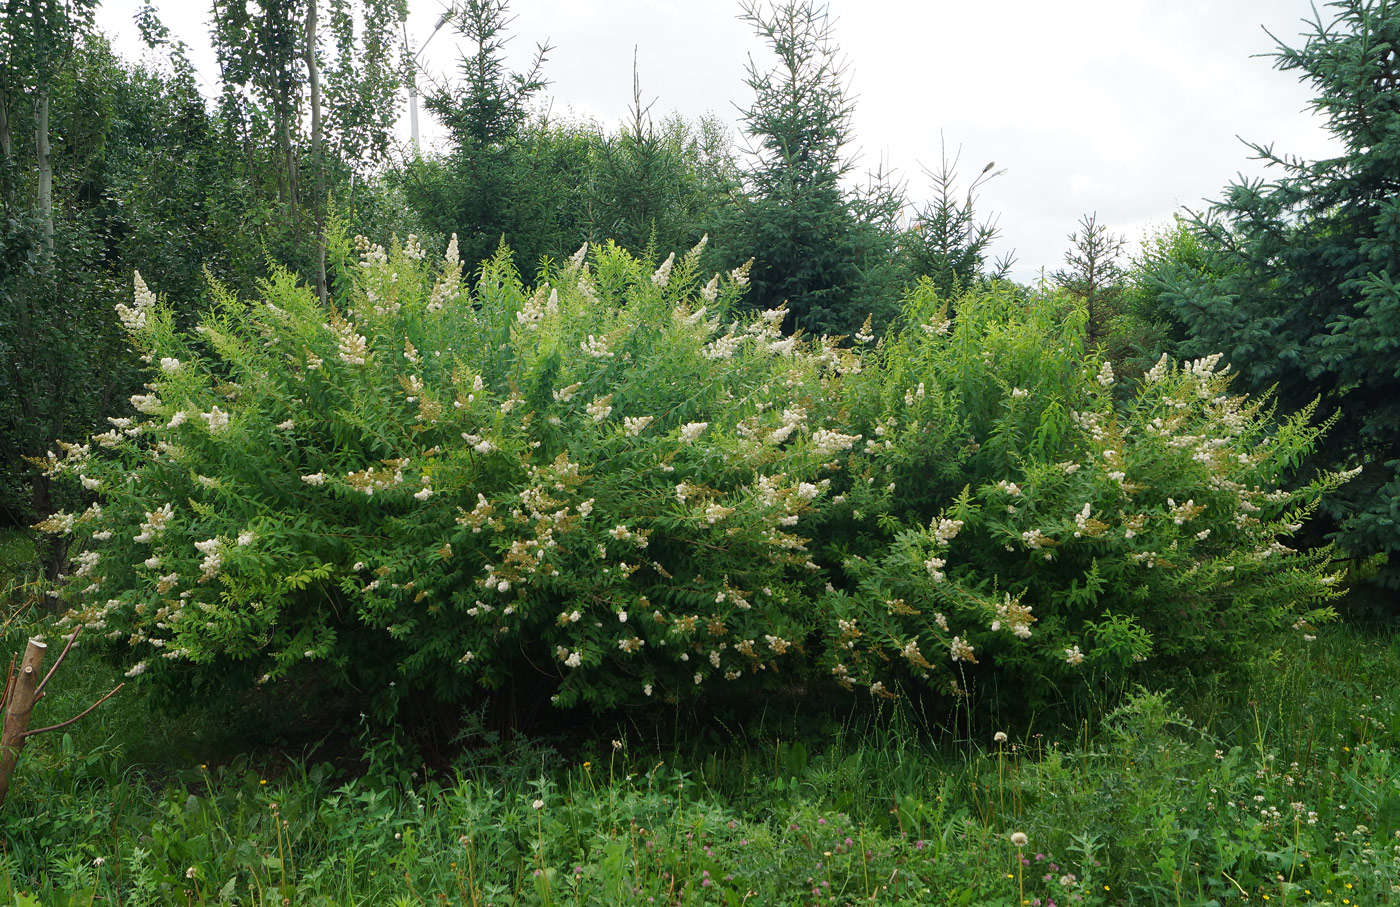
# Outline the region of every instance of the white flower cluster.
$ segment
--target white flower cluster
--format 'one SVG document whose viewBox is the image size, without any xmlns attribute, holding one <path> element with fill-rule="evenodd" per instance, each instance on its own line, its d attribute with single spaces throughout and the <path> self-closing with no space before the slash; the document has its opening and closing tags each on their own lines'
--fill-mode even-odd
<svg viewBox="0 0 1400 907">
<path fill-rule="evenodd" d="M 744 336 L 739 334 L 731 333 L 720 337 L 705 346 L 702 350 L 702 356 L 709 360 L 725 360 L 730 359 L 743 343 Z"/>
<path fill-rule="evenodd" d="M 207 540 L 194 543 L 195 548 L 201 553 L 205 555 L 200 565 L 202 573 L 199 581 L 204 582 L 214 578 L 222 566 L 222 541 L 216 537 Z"/>
<path fill-rule="evenodd" d="M 669 282 L 674 264 L 675 260 L 675 254 L 673 251 L 656 270 L 652 276 L 652 284 L 658 287 L 665 287 Z"/>
<path fill-rule="evenodd" d="M 589 334 L 586 341 L 582 342 L 580 346 L 581 351 L 590 356 L 596 358 L 612 358 L 615 354 L 609 350 L 607 339 L 606 337 L 596 337 L 592 334 Z"/>
<path fill-rule="evenodd" d="M 944 518 L 940 518 L 933 530 L 935 540 L 938 545 L 946 547 L 957 535 L 963 527 L 963 521 Z"/>
<path fill-rule="evenodd" d="M 131 308 L 119 302 L 115 308 L 121 322 L 128 331 L 134 333 L 146 327 L 148 321 L 149 313 L 154 309 L 156 302 L 155 295 L 149 290 L 138 270 L 134 272 L 134 304 Z"/>
<path fill-rule="evenodd" d="M 229 414 L 224 413 L 217 405 L 213 405 L 210 412 L 200 414 L 202 418 L 206 421 L 208 429 L 211 434 L 217 433 L 226 428 L 229 423 Z"/>
<path fill-rule="evenodd" d="M 1110 362 L 1105 359 L 1095 381 L 1102 387 L 1108 388 L 1113 386 L 1116 380 L 1114 372 Z"/>
<path fill-rule="evenodd" d="M 173 506 L 168 503 L 154 511 L 146 512 L 145 519 L 140 528 L 141 532 L 132 539 L 138 543 L 150 543 L 164 531 L 168 522 L 173 515 Z"/>
<path fill-rule="evenodd" d="M 860 434 L 850 435 L 827 429 L 819 429 L 812 434 L 812 440 L 817 454 L 821 457 L 829 457 L 838 452 L 851 449 L 855 443 L 862 439 Z"/>
<path fill-rule="evenodd" d="M 355 326 L 338 315 L 333 315 L 331 321 L 332 331 L 337 340 L 339 357 L 345 362 L 352 365 L 364 365 L 368 356 L 368 349 L 366 340 L 364 336 L 356 333 Z"/>
<path fill-rule="evenodd" d="M 609 394 L 603 397 L 595 399 L 586 405 L 587 414 L 596 422 L 602 422 L 606 420 L 612 411 L 611 400 L 613 396 Z"/>
<path fill-rule="evenodd" d="M 996 605 L 995 617 L 990 626 L 991 632 L 998 632 L 1004 627 L 1009 630 L 1019 639 L 1028 639 L 1032 634 L 1030 625 L 1036 620 L 1031 614 L 1032 606 L 1022 605 L 1019 598 L 1013 599 L 1008 592 L 1004 600 Z"/>
</svg>

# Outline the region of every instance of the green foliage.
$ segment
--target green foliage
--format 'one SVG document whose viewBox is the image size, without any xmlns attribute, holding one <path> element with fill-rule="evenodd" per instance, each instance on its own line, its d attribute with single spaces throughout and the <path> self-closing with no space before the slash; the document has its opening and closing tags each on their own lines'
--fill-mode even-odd
<svg viewBox="0 0 1400 907">
<path fill-rule="evenodd" d="M 1396 507 L 1400 497 L 1400 395 L 1397 391 L 1396 336 L 1400 334 L 1400 208 L 1396 207 L 1400 184 L 1400 107 L 1396 102 L 1396 45 L 1400 38 L 1400 7 L 1388 0 L 1346 0 L 1328 5 L 1336 17 L 1328 24 L 1319 17 L 1302 48 L 1281 47 L 1274 58 L 1279 69 L 1296 72 L 1318 92 L 1313 104 L 1344 149 L 1339 156 L 1311 163 L 1275 154 L 1271 147 L 1251 146 L 1278 174 L 1273 180 L 1238 182 L 1193 225 L 1208 256 L 1207 274 L 1169 274 L 1163 298 L 1188 333 L 1187 354 L 1221 350 L 1252 390 L 1275 386 L 1284 410 L 1296 411 L 1321 395 L 1323 412 L 1339 411 L 1338 426 L 1318 452 L 1318 460 L 1334 468 L 1363 467 L 1359 479 L 1323 507 L 1342 548 L 1356 558 L 1379 553 L 1391 562 L 1380 578 L 1392 586 L 1400 581 L 1400 534 L 1396 530 Z"/>
<path fill-rule="evenodd" d="M 873 195 L 882 200 L 874 206 L 846 196 L 840 181 L 852 168 L 844 148 L 848 144 L 853 103 L 846 97 L 845 66 L 838 58 L 827 14 L 809 0 L 784 0 L 770 8 L 759 2 L 745 2 L 742 16 L 769 45 L 778 59 L 773 70 L 763 71 L 751 63 L 746 81 L 755 94 L 753 105 L 744 113 L 744 128 L 754 144 L 755 162 L 747 174 L 750 190 L 740 209 L 729 245 L 753 259 L 751 305 L 770 310 L 786 304 L 790 313 L 786 328 L 817 333 L 854 334 L 871 315 L 881 327 L 893 317 L 891 296 L 878 293 L 891 287 L 892 235 L 880 229 L 903 200 L 888 186 Z"/>
<path fill-rule="evenodd" d="M 844 510 L 824 526 L 827 560 L 841 570 L 818 609 L 827 621 L 824 662 L 837 680 L 888 695 L 909 677 L 962 696 L 972 683 L 1005 706 L 1039 708 L 1080 692 L 1125 684 L 1133 678 L 1233 669 L 1247 661 L 1265 630 L 1328 620 L 1338 577 L 1326 574 L 1326 549 L 1299 555 L 1283 543 L 1345 475 L 1320 475 L 1298 492 L 1274 490 L 1322 433 L 1301 413 L 1276 426 L 1262 402 L 1230 396 L 1216 356 L 1176 366 L 1163 359 L 1121 406 L 1112 367 L 1086 353 L 1085 310 L 1056 297 L 1024 299 L 1006 287 L 960 298 L 954 321 L 927 281 L 912 295 L 897 336 L 888 338 L 844 390 L 849 431 L 865 439 L 863 456 L 852 464 Z"/>
<path fill-rule="evenodd" d="M 1400 663 L 1394 639 L 1362 636 L 1341 628 L 1302 648 L 1285 639 L 1279 657 L 1226 700 L 1207 695 L 1194 711 L 1162 695 L 1140 693 L 1086 732 L 1051 727 L 930 747 L 904 716 L 854 719 L 832 731 L 796 739 L 763 727 L 715 749 L 698 729 L 660 751 L 625 732 L 593 727 L 581 741 L 500 741 L 466 715 L 462 732 L 472 745 L 451 768 L 425 776 L 394 736 L 365 737 L 367 773 L 301 758 L 175 754 L 180 744 L 165 740 L 153 773 L 121 741 L 151 732 L 150 718 L 118 698 L 64 734 L 40 736 L 27 746 L 6 808 L 7 846 L 0 860 L 0 890 L 7 903 L 192 903 L 265 904 L 433 903 L 608 904 L 640 902 L 803 904 L 830 902 L 886 905 L 1063 903 L 1168 905 L 1249 900 L 1375 904 L 1395 900 L 1400 800 L 1394 752 L 1400 740 L 1400 700 L 1391 681 Z M 104 680 L 78 649 L 35 716 L 64 715 Z"/>
<path fill-rule="evenodd" d="M 627 249 L 691 247 L 700 237 L 721 229 L 740 181 L 729 132 L 719 119 L 707 116 L 692 124 L 674 115 L 657 126 L 642 103 L 640 84 L 634 79 L 633 120 L 613 135 L 599 138 L 588 200 L 589 241 L 611 239 Z"/>
<path fill-rule="evenodd" d="M 816 620 L 807 603 L 820 586 L 792 523 L 818 505 L 830 443 L 804 425 L 827 418 L 819 382 L 855 359 L 829 347 L 811 353 L 779 339 L 771 318 L 720 328 L 705 307 L 727 308 L 740 292 L 735 279 L 713 280 L 696 296 L 695 252 L 652 273 L 614 246 L 569 262 L 532 293 L 522 286 L 504 254 L 487 264 L 474 294 L 463 289 L 455 253 L 430 273 L 413 243 L 391 254 L 362 242 L 354 291 L 330 317 L 288 276 L 270 282 L 256 308 L 225 296 L 194 336 L 176 334 L 169 314 L 138 283 L 137 302 L 122 313 L 159 372 L 134 403 L 141 414 L 52 464 L 101 490 L 103 504 L 79 519 L 93 547 L 79 556 L 80 615 L 120 640 L 137 639 L 137 669 L 170 688 L 324 673 L 389 713 L 401 696 L 422 693 L 450 702 L 507 682 L 542 685 L 563 706 L 582 699 L 596 708 L 778 681 L 782 664 L 796 663 Z M 772 432 L 793 436 L 789 444 L 758 440 Z"/>
<path fill-rule="evenodd" d="M 1104 338 L 1106 326 L 1120 311 L 1125 275 L 1119 263 L 1126 241 L 1122 236 L 1109 233 L 1107 226 L 1098 222 L 1096 213 L 1082 216 L 1079 229 L 1069 236 L 1071 247 L 1065 256 L 1067 268 L 1056 271 L 1052 276 L 1053 282 L 1071 296 L 1082 301 L 1088 315 L 1088 332 L 1091 343 Z"/>
<path fill-rule="evenodd" d="M 997 260 L 989 271 L 987 261 L 991 245 L 1001 234 L 994 219 L 978 222 L 975 209 L 977 192 L 987 181 L 1001 175 L 1002 171 L 994 171 L 995 162 L 989 162 L 972 182 L 964 197 L 957 188 L 957 155 L 951 161 L 944 149 L 939 170 L 927 173 L 933 182 L 934 195 L 919 213 L 913 228 L 902 237 L 901 253 L 910 272 L 917 277 L 926 277 L 944 298 L 951 298 L 988 280 L 1004 280 L 1014 261 L 1014 256 L 1009 255 Z"/>
<path fill-rule="evenodd" d="M 1183 668 L 1207 672 L 1245 661 L 1259 633 L 1326 620 L 1335 577 L 1325 575 L 1326 550 L 1298 556 L 1282 543 L 1341 476 L 1323 475 L 1297 493 L 1273 488 L 1320 434 L 1302 414 L 1273 429 L 1257 404 L 1228 396 L 1212 360 L 1155 367 L 1133 401 L 1116 409 L 1112 368 L 1084 355 L 1084 313 L 1053 297 L 1026 300 L 1007 290 L 964 297 L 953 325 L 927 282 L 910 298 L 902 331 L 865 354 L 778 333 L 784 310 L 724 323 L 746 280 L 742 270 L 699 287 L 698 248 L 651 271 L 615 245 L 571 258 L 525 288 L 503 250 L 468 291 L 453 249 L 434 267 L 413 239 L 400 249 L 335 242 L 344 294 L 330 315 L 288 275 L 267 282 L 256 305 L 223 294 L 194 334 L 184 334 L 138 279 L 135 305 L 117 310 L 157 373 L 113 429 L 47 460 L 48 474 L 78 478 L 102 503 L 47 519 L 40 528 L 81 539 L 67 591 L 74 621 L 97 624 L 135 664 L 131 675 L 180 691 L 320 677 L 391 715 L 405 697 L 457 702 L 510 683 L 518 695 L 601 709 L 831 680 L 891 697 L 911 678 L 959 696 L 983 676 L 1015 677 L 1020 700 L 1033 704 Z"/>
<path fill-rule="evenodd" d="M 530 69 L 522 73 L 510 72 L 505 65 L 504 48 L 509 21 L 507 0 L 470 0 L 448 21 L 476 50 L 461 61 L 462 84 L 440 88 L 425 96 L 426 107 L 439 117 L 451 136 L 452 150 L 443 160 L 414 158 L 403 178 L 410 201 L 436 233 L 458 235 L 463 260 L 473 265 L 490 257 L 504 237 L 526 261 L 534 262 L 546 255 L 560 255 L 583 240 L 578 230 L 568 229 L 583 205 L 567 203 L 586 182 L 579 170 L 586 165 L 588 145 L 581 150 L 542 122 L 537 130 L 529 130 L 529 101 L 549 84 L 541 74 L 550 46 L 539 44 Z"/>
</svg>

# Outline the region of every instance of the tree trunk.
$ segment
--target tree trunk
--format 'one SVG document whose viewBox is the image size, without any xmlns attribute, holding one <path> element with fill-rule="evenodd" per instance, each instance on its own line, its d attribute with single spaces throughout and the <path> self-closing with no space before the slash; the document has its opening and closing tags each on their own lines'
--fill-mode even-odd
<svg viewBox="0 0 1400 907">
<path fill-rule="evenodd" d="M 0 193 L 4 193 L 0 198 L 4 205 L 3 209 L 7 214 L 12 201 L 13 158 L 11 125 L 9 115 L 9 97 L 4 87 L 0 84 L 0 169 Z"/>
<path fill-rule="evenodd" d="M 52 181 L 53 177 L 52 158 L 49 134 L 49 116 L 50 98 L 46 89 L 38 94 L 35 103 L 35 151 L 38 170 L 38 202 L 40 214 L 43 222 L 45 252 L 52 254 L 54 226 L 52 204 Z"/>
<path fill-rule="evenodd" d="M 314 189 L 315 235 L 317 259 L 317 289 L 323 307 L 328 302 L 326 270 L 324 150 L 323 145 L 322 104 L 316 46 L 318 0 L 309 0 L 307 12 L 305 54 L 308 75 L 312 124 L 312 163 L 314 170 Z"/>
<path fill-rule="evenodd" d="M 14 679 L 4 719 L 3 733 L 0 733 L 0 805 L 5 800 L 20 752 L 24 745 L 40 679 L 40 673 L 47 644 L 31 637 L 28 643 L 20 670 Z"/>
</svg>

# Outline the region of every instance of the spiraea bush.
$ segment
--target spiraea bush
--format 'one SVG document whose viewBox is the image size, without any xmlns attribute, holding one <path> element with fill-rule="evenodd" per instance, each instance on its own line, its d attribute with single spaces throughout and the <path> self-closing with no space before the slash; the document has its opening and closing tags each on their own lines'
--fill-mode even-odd
<svg viewBox="0 0 1400 907">
<path fill-rule="evenodd" d="M 1266 651 L 1261 641 L 1290 626 L 1304 645 L 1316 624 L 1330 619 L 1339 576 L 1328 571 L 1328 549 L 1299 553 L 1285 544 L 1326 491 L 1347 480 L 1348 474 L 1322 474 L 1296 492 L 1279 491 L 1278 484 L 1326 426 L 1310 426 L 1307 412 L 1279 424 L 1263 402 L 1232 395 L 1216 357 L 1174 365 L 1164 358 L 1135 387 L 1120 387 L 1108 362 L 1086 353 L 1086 312 L 1063 298 L 1028 298 L 1006 286 L 961 298 L 953 321 L 927 285 L 908 299 L 903 328 L 866 359 L 865 373 L 843 388 L 851 431 L 864 439 L 843 529 L 829 531 L 834 582 L 817 609 L 828 620 L 823 659 L 837 680 L 889 692 L 889 678 L 923 680 L 960 696 L 973 680 L 995 672 L 1004 695 L 1035 707 L 1111 677 L 1113 686 L 1238 667 Z"/>
<path fill-rule="evenodd" d="M 1033 698 L 1090 681 L 1092 673 L 1241 659 L 1263 630 L 1324 620 L 1334 586 L 1322 552 L 1302 556 L 1282 544 L 1319 496 L 1345 477 L 1325 475 L 1299 493 L 1277 492 L 1274 481 L 1309 447 L 1317 431 L 1300 418 L 1276 426 L 1258 404 L 1232 397 L 1210 361 L 1157 367 L 1140 391 L 1120 398 L 1111 371 L 1083 351 L 1084 317 L 1061 301 L 990 290 L 960 300 L 954 324 L 926 286 L 910 296 L 902 330 L 877 343 L 862 330 L 852 343 L 780 335 L 782 312 L 737 316 L 746 270 L 701 280 L 697 250 L 654 269 L 612 245 L 544 269 L 536 287 L 526 287 L 503 251 L 467 286 L 453 246 L 435 263 L 412 238 L 401 248 L 339 242 L 343 295 L 329 311 L 287 275 L 270 280 L 255 303 L 223 295 L 192 334 L 174 330 L 169 311 L 137 278 L 135 300 L 117 310 L 152 369 L 149 387 L 108 431 L 51 455 L 44 468 L 77 481 L 95 497 L 87 511 L 53 516 L 42 528 L 74 536 L 68 615 L 130 660 L 130 675 L 162 689 L 188 691 L 311 677 L 335 684 L 386 717 L 408 696 L 451 702 L 508 684 L 595 709 L 833 682 L 887 696 L 917 683 L 942 692 L 966 690 L 970 671 L 997 671 Z"/>
</svg>

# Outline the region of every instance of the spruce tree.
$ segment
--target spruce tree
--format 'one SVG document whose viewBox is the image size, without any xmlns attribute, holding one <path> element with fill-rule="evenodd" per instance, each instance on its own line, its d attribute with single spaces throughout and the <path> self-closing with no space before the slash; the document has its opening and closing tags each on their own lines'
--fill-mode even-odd
<svg viewBox="0 0 1400 907">
<path fill-rule="evenodd" d="M 871 242 L 880 225 L 862 217 L 840 183 L 852 166 L 847 154 L 853 105 L 846 92 L 846 71 L 833 40 L 831 20 L 810 0 L 782 0 L 770 8 L 753 0 L 742 5 L 742 16 L 769 45 L 779 62 L 766 72 L 751 61 L 746 81 L 755 94 L 753 105 L 744 113 L 744 127 L 752 142 L 756 162 L 748 174 L 749 198 L 740 216 L 737 245 L 754 256 L 749 302 L 765 309 L 788 303 L 787 329 L 846 334 L 856 331 L 870 312 L 864 301 L 864 276 L 887 260 L 890 243 Z M 876 320 L 884 320 L 889 313 L 876 312 Z"/>
<path fill-rule="evenodd" d="M 1274 56 L 1277 69 L 1296 72 L 1318 92 L 1313 104 L 1342 148 L 1336 157 L 1311 162 L 1276 153 L 1271 146 L 1250 145 L 1277 175 L 1272 180 L 1243 180 L 1229 186 L 1224 197 L 1195 219 L 1194 228 L 1215 260 L 1205 273 L 1181 273 L 1164 281 L 1165 297 L 1188 330 L 1187 353 L 1223 352 L 1251 391 L 1276 386 L 1281 407 L 1295 411 L 1320 396 L 1323 413 L 1338 413 L 1318 465 L 1362 469 L 1358 477 L 1324 503 L 1338 542 L 1353 556 L 1383 555 L 1386 562 L 1379 579 L 1392 588 L 1400 586 L 1400 58 L 1400 4 L 1389 0 L 1343 0 L 1330 4 L 1331 22 L 1317 16 L 1302 48 L 1280 45 Z"/>
</svg>

